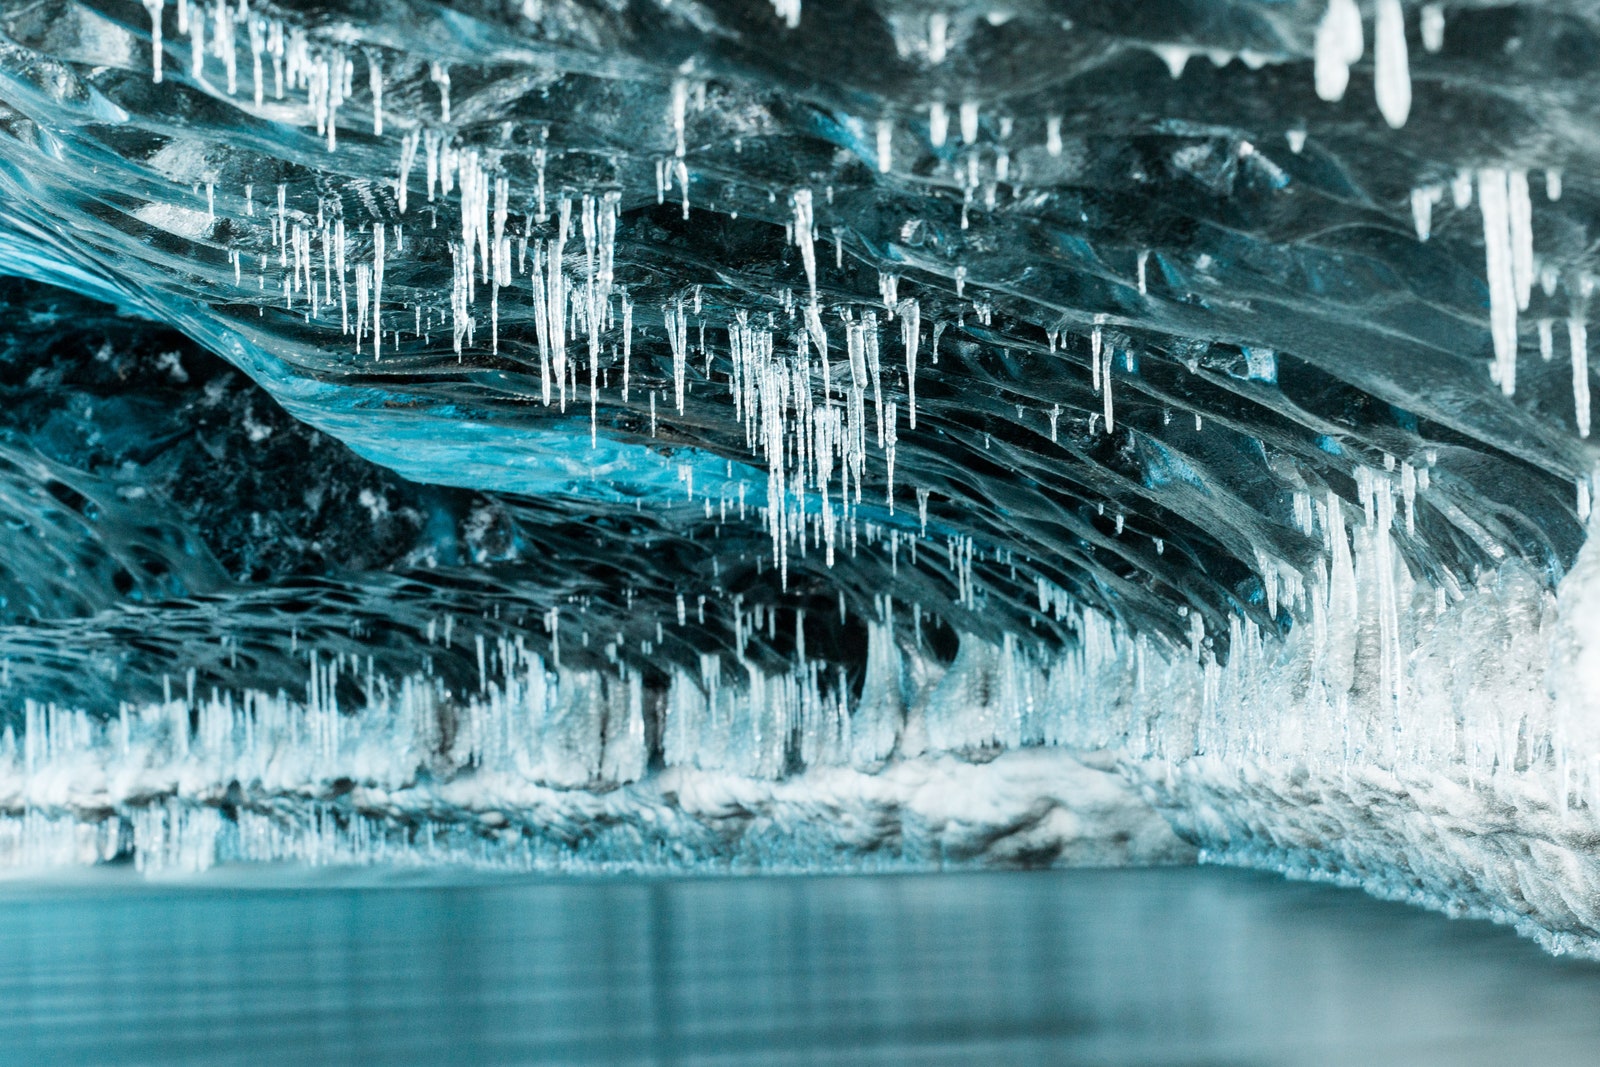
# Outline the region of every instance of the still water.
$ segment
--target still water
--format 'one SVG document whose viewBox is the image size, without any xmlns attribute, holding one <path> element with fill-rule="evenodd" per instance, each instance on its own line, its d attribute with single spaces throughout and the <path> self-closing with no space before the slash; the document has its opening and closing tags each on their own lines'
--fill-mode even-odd
<svg viewBox="0 0 1600 1067">
<path fill-rule="evenodd" d="M 1551 1065 L 1600 1063 L 1600 966 L 1550 958 L 1505 930 L 1481 923 L 1455 922 L 1346 891 L 1205 868 L 849 878 L 496 882 L 463 886 L 342 884 L 157 886 L 129 881 L 0 886 L 0 1063 L 11 1064 L 705 1064 Z"/>
</svg>

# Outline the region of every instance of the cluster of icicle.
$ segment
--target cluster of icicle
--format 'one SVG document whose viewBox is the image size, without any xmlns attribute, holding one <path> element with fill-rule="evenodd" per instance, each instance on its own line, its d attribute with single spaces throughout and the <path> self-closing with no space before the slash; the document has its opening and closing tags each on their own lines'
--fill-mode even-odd
<svg viewBox="0 0 1600 1067">
<path fill-rule="evenodd" d="M 1417 479 L 1375 471 L 1362 479 L 1363 507 L 1304 497 L 1296 510 L 1327 551 L 1307 582 L 1284 582 L 1283 596 L 1300 621 L 1284 641 L 1267 640 L 1251 619 L 1229 619 L 1229 657 L 1221 664 L 1196 613 L 1186 651 L 1134 633 L 1041 582 L 1040 607 L 1072 620 L 1080 639 L 1070 651 L 1040 656 L 1009 636 L 995 644 L 966 634 L 951 665 L 937 664 L 887 597 L 870 624 L 865 676 L 857 692 L 803 655 L 787 673 L 768 674 L 749 662 L 734 678 L 709 654 L 697 675 L 676 669 L 663 690 L 647 691 L 637 673 L 555 667 L 518 640 L 479 645 L 481 681 L 474 692 L 452 693 L 426 674 L 390 682 L 349 659 L 320 660 L 312 651 L 306 694 L 181 694 L 101 720 L 70 709 L 28 704 L 23 731 L 0 734 L 0 847 L 10 864 L 105 857 L 127 849 L 157 865 L 203 867 L 219 858 L 382 863 L 420 825 L 461 845 L 423 851 L 441 860 L 482 859 L 482 837 L 455 824 L 512 815 L 530 787 L 588 796 L 650 777 L 652 763 L 772 782 L 803 769 L 847 767 L 866 772 L 943 753 L 979 754 L 1042 746 L 1113 754 L 1131 764 L 1293 765 L 1327 781 L 1366 767 L 1450 776 L 1461 789 L 1515 782 L 1561 813 L 1600 810 L 1600 738 L 1582 677 L 1600 651 L 1584 641 L 1600 584 L 1563 588 L 1560 608 L 1537 576 L 1513 562 L 1467 586 L 1433 588 L 1413 580 L 1394 543 L 1408 519 L 1403 488 Z M 431 792 L 452 783 L 470 809 L 464 816 Z M 512 834 L 507 853 L 532 863 L 531 844 Z M 340 707 L 340 691 L 364 694 L 361 707 Z"/>
<path fill-rule="evenodd" d="M 900 298 L 898 278 L 882 276 L 882 308 L 823 308 L 818 298 L 817 202 L 810 188 L 792 192 L 788 235 L 804 265 L 808 293 L 777 292 L 778 312 L 703 306 L 699 287 L 640 317 L 616 271 L 615 245 L 622 204 L 615 191 L 551 195 L 544 186 L 545 148 L 534 152 L 535 189 L 514 190 L 494 150 L 460 146 L 449 133 L 449 69 L 437 62 L 429 69 L 439 92 L 438 123 L 388 116 L 400 140 L 393 199 L 402 217 L 409 211 L 413 170 L 423 162 L 427 202 L 458 196 L 459 221 L 449 242 L 455 268 L 446 308 L 417 293 L 409 304 L 384 299 L 386 267 L 407 248 L 404 226 L 376 221 L 350 230 L 336 203 L 319 199 L 313 212 L 290 204 L 282 184 L 269 222 L 285 307 L 317 323 L 336 312 L 339 330 L 375 361 L 410 335 L 428 345 L 434 328 L 449 328 L 458 358 L 479 343 L 480 288 L 488 292 L 488 350 L 499 352 L 502 289 L 519 291 L 535 325 L 541 403 L 560 407 L 588 398 L 591 440 L 598 440 L 600 395 L 610 388 L 625 407 L 638 391 L 632 365 L 635 319 L 658 319 L 672 355 L 671 405 L 683 416 L 693 367 L 703 360 L 705 379 L 727 383 L 749 450 L 767 466 L 767 500 L 759 514 L 771 537 L 773 562 L 787 584 L 789 556 L 818 550 L 831 567 L 840 538 L 857 541 L 863 483 L 881 471 L 887 486 L 882 504 L 896 510 L 895 466 L 900 422 L 916 429 L 918 359 L 925 349 L 936 363 L 944 321 L 925 321 L 919 300 Z M 230 97 L 238 91 L 240 48 L 247 49 L 256 111 L 315 128 L 334 152 L 340 109 L 356 105 L 355 58 L 339 45 L 313 40 L 301 29 L 250 10 L 248 0 L 177 1 L 176 28 L 190 38 L 191 76 L 202 87 L 220 63 Z M 1516 390 L 1517 320 L 1537 282 L 1550 296 L 1563 283 L 1571 303 L 1564 338 L 1571 357 L 1576 429 L 1586 438 L 1590 425 L 1586 314 L 1594 279 L 1580 272 L 1565 278 L 1535 257 L 1527 171 L 1492 167 L 1459 176 L 1448 191 L 1458 209 L 1470 205 L 1475 185 L 1485 234 L 1495 381 L 1508 396 Z M 1332 0 L 1316 35 L 1316 82 L 1322 97 L 1338 100 L 1366 46 L 1361 14 L 1353 0 Z M 1373 28 L 1380 109 L 1393 126 L 1403 123 L 1411 97 L 1399 0 L 1380 0 Z M 658 199 L 676 179 L 688 210 L 687 122 L 691 108 L 703 105 L 703 88 L 681 79 L 672 83 L 666 119 L 673 154 L 658 161 Z M 1090 328 L 1092 381 L 1104 409 L 1090 416 L 1089 432 L 1114 430 L 1113 347 L 1102 343 L 1103 315 Z M 380 54 L 366 48 L 367 108 L 375 137 L 385 132 Z M 1418 238 L 1427 241 L 1443 186 L 1425 186 L 1411 195 Z M 1441 47 L 1444 20 L 1436 4 L 1422 11 L 1422 39 L 1431 52 Z M 970 100 L 959 105 L 958 132 L 964 146 L 979 139 L 979 106 Z M 937 63 L 946 52 L 946 16 L 929 16 L 926 54 Z M 928 114 L 928 137 L 939 146 L 952 125 L 944 102 L 933 103 Z M 257 214 L 252 186 L 237 200 L 220 197 L 240 225 Z M 158 79 L 165 0 L 149 0 Z M 893 124 L 881 123 L 877 137 L 879 170 L 889 171 Z M 980 184 L 975 151 L 962 172 L 968 204 Z M 650 381 L 648 403 L 653 435 L 666 382 Z M 1555 352 L 1554 321 L 1538 320 L 1541 357 Z M 1060 119 L 1049 119 L 1047 150 L 1060 153 Z M 995 182 L 1009 179 L 1004 145 L 993 160 Z M 1550 200 L 1561 195 L 1560 173 L 1551 169 L 1543 184 Z M 242 284 L 245 251 L 228 252 L 235 279 Z M 267 290 L 268 256 L 262 255 L 254 287 Z M 206 187 L 207 218 L 219 211 L 217 189 Z M 899 334 L 897 354 L 889 359 L 884 327 Z M 1279 567 L 1269 561 L 1261 580 L 1276 587 Z M 1043 412 L 1056 441 L 1061 410 Z M 956 297 L 966 288 L 965 268 L 954 267 Z M 986 322 L 988 304 L 974 297 L 971 313 Z M 779 8 L 791 25 L 800 14 L 797 3 Z M 1139 257 L 1138 289 L 1145 293 L 1145 256 Z M 525 203 L 520 235 L 511 217 Z M 927 491 L 918 488 L 919 511 L 926 511 Z M 554 219 L 553 235 L 534 234 Z"/>
</svg>

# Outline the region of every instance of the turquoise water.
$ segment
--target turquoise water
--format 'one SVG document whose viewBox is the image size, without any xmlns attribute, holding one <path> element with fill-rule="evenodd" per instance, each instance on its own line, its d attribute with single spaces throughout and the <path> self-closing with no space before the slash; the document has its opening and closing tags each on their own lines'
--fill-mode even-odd
<svg viewBox="0 0 1600 1067">
<path fill-rule="evenodd" d="M 1553 959 L 1503 929 L 1436 916 L 1341 890 L 1205 868 L 846 878 L 499 882 L 470 885 L 239 885 L 236 875 L 178 887 L 113 880 L 0 888 L 0 1062 L 7 1064 L 1207 1064 L 1589 1064 L 1600 1055 L 1600 965 Z"/>
</svg>

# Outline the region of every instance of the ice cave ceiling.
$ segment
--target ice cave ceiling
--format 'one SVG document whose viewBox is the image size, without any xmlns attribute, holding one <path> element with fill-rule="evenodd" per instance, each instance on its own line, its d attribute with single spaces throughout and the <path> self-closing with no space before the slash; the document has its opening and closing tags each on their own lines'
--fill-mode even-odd
<svg viewBox="0 0 1600 1067">
<path fill-rule="evenodd" d="M 1523 556 L 1553 584 L 1582 540 L 1578 481 L 1590 468 L 1583 324 L 1593 283 L 1600 16 L 1588 3 L 1403 5 L 1245 0 L 951 4 L 872 2 L 323 2 L 12 0 L 0 10 L 0 268 L 115 304 L 60 296 L 43 320 L 7 289 L 5 645 L 20 668 L 92 702 L 194 666 L 214 683 L 278 682 L 282 629 L 379 631 L 394 656 L 444 614 L 569 635 L 567 654 L 635 658 L 641 668 L 711 652 L 787 661 L 798 645 L 858 673 L 865 650 L 859 619 L 884 616 L 886 596 L 949 652 L 953 632 L 1070 645 L 1080 605 L 1183 647 L 1201 619 L 1206 646 L 1225 658 L 1229 617 L 1284 631 L 1324 549 L 1312 517 L 1333 498 L 1369 507 L 1376 480 L 1399 491 L 1396 544 L 1414 572 L 1448 588 L 1469 585 L 1481 566 Z"/>
</svg>

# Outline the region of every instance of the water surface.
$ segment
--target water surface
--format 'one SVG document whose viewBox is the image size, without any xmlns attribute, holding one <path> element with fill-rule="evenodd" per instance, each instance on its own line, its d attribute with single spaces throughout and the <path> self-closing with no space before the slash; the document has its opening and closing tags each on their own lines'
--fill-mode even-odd
<svg viewBox="0 0 1600 1067">
<path fill-rule="evenodd" d="M 934 1064 L 1590 1064 L 1600 1048 L 1600 965 L 1553 959 L 1500 927 L 1448 919 L 1344 891 L 1236 871 L 1205 868 L 837 878 L 496 882 L 467 885 L 240 885 L 237 875 L 182 887 L 106 879 L 65 885 L 14 884 L 0 889 L 0 1060 L 8 1064 Z"/>
</svg>

